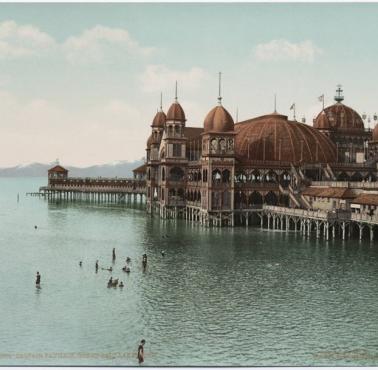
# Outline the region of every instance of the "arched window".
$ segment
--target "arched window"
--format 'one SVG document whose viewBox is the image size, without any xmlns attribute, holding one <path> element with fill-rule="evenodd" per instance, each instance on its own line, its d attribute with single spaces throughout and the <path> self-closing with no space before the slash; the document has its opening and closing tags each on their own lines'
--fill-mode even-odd
<svg viewBox="0 0 378 370">
<path fill-rule="evenodd" d="M 224 209 L 229 209 L 231 207 L 230 196 L 230 192 L 226 190 L 223 192 L 222 207 Z"/>
<path fill-rule="evenodd" d="M 207 182 L 207 169 L 204 169 L 203 172 L 203 182 Z"/>
<path fill-rule="evenodd" d="M 262 205 L 263 203 L 263 198 L 260 193 L 257 192 L 257 191 L 253 191 L 255 192 L 251 193 L 248 199 L 248 205 L 251 206 L 258 205 Z"/>
<path fill-rule="evenodd" d="M 162 171 L 162 181 L 165 181 L 165 169 L 163 166 Z"/>
<path fill-rule="evenodd" d="M 226 171 L 225 169 L 222 173 L 222 182 L 224 183 L 228 183 L 230 180 L 230 171 L 226 169 Z"/>
<path fill-rule="evenodd" d="M 247 179 L 247 177 L 244 171 L 241 171 L 237 173 L 235 177 L 235 181 L 241 183 L 245 183 Z"/>
<path fill-rule="evenodd" d="M 170 171 L 170 180 L 173 181 L 182 181 L 184 176 L 184 172 L 181 168 L 177 167 L 173 167 Z"/>
<path fill-rule="evenodd" d="M 185 194 L 184 189 L 180 188 L 179 190 L 178 188 L 177 195 L 180 199 L 180 200 L 184 200 L 185 198 Z"/>
<path fill-rule="evenodd" d="M 221 176 L 222 178 L 220 170 L 216 169 L 212 171 L 212 182 L 215 184 L 219 184 L 221 181 Z"/>
<path fill-rule="evenodd" d="M 277 205 L 278 201 L 276 194 L 274 192 L 270 191 L 265 196 L 265 203 L 269 205 Z"/>
</svg>

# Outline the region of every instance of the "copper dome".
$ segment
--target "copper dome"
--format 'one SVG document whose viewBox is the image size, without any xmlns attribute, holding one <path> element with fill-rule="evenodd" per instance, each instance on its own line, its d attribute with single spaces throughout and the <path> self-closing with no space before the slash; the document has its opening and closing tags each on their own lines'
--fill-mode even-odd
<svg viewBox="0 0 378 370">
<path fill-rule="evenodd" d="M 170 120 L 184 122 L 186 121 L 185 114 L 183 109 L 180 104 L 176 101 L 170 106 L 170 107 L 167 113 L 166 119 L 167 121 Z"/>
<path fill-rule="evenodd" d="M 346 131 L 344 130 L 355 131 L 364 131 L 364 124 L 362 119 L 356 111 L 340 102 L 339 102 L 331 106 L 327 107 L 320 113 L 319 113 L 314 122 L 314 128 L 320 129 L 324 129 L 324 117 L 322 117 L 324 111 L 328 122 L 329 128 L 326 129 L 335 130 L 339 130 Z"/>
<path fill-rule="evenodd" d="M 218 105 L 209 112 L 206 117 L 204 123 L 204 132 L 225 132 L 234 130 L 234 122 L 230 114 L 222 105 Z"/>
<path fill-rule="evenodd" d="M 159 145 L 160 143 L 160 141 L 159 136 L 155 135 L 154 134 L 153 132 L 149 137 L 147 141 L 147 149 L 150 149 L 151 145 L 156 144 L 154 145 Z"/>
<path fill-rule="evenodd" d="M 166 120 L 166 116 L 164 112 L 161 110 L 157 112 L 154 118 L 152 123 L 152 127 L 157 127 L 164 128 Z"/>
<path fill-rule="evenodd" d="M 281 161 L 293 163 L 323 163 L 336 162 L 336 148 L 333 142 L 321 132 L 308 125 L 293 121 L 289 121 L 287 116 L 274 113 L 235 124 L 235 131 L 237 132 L 235 146 L 237 158 L 241 161 L 255 160 L 276 161 Z"/>
<path fill-rule="evenodd" d="M 152 134 L 148 137 L 147 144 L 147 149 L 150 149 L 152 142 L 153 138 Z"/>
</svg>

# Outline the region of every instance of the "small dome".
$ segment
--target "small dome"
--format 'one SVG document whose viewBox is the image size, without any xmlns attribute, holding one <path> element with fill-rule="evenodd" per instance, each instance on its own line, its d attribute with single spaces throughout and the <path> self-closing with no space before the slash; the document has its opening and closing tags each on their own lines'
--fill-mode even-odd
<svg viewBox="0 0 378 370">
<path fill-rule="evenodd" d="M 157 133 L 152 133 L 149 137 L 147 141 L 147 149 L 150 149 L 151 145 L 159 145 L 160 143 L 160 135 L 154 135 Z"/>
<path fill-rule="evenodd" d="M 287 116 L 274 113 L 235 124 L 236 135 L 235 146 L 237 158 L 241 161 L 269 161 L 297 163 L 325 163 L 336 162 L 336 146 L 327 136 L 310 126 L 296 121 L 289 121 Z"/>
<path fill-rule="evenodd" d="M 185 114 L 183 109 L 179 103 L 176 100 L 170 107 L 167 113 L 166 119 L 168 122 L 168 120 L 184 122 L 186 121 Z"/>
<path fill-rule="evenodd" d="M 222 105 L 218 105 L 209 112 L 206 117 L 204 123 L 204 132 L 226 132 L 234 130 L 234 123 L 233 119 L 229 113 Z"/>
<path fill-rule="evenodd" d="M 152 134 L 148 137 L 147 144 L 147 149 L 150 149 L 152 142 L 153 139 Z"/>
<path fill-rule="evenodd" d="M 154 118 L 152 123 L 152 127 L 157 127 L 164 128 L 166 120 L 166 116 L 164 112 L 161 110 L 157 112 Z"/>
<path fill-rule="evenodd" d="M 372 135 L 372 140 L 374 141 L 378 141 L 378 124 L 376 124 L 373 130 Z"/>
<path fill-rule="evenodd" d="M 331 106 L 325 108 L 317 117 L 314 122 L 313 127 L 319 129 L 325 129 L 324 125 L 327 124 L 327 129 L 333 130 L 352 131 L 364 131 L 364 124 L 362 119 L 356 111 L 340 102 L 338 102 Z M 324 113 L 327 119 L 325 120 Z"/>
<path fill-rule="evenodd" d="M 329 130 L 331 129 L 331 125 L 327 116 L 327 115 L 324 110 L 323 110 L 314 121 L 314 127 L 321 130 Z"/>
</svg>

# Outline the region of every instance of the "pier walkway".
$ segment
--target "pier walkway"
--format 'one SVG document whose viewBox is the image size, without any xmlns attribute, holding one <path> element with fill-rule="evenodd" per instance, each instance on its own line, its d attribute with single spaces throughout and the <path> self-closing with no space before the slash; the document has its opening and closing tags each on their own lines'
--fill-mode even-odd
<svg viewBox="0 0 378 370">
<path fill-rule="evenodd" d="M 137 203 L 138 199 L 141 203 L 145 201 L 146 189 L 146 185 L 144 180 L 140 180 L 125 178 L 69 178 L 63 179 L 49 179 L 49 186 L 43 186 L 39 188 L 39 192 L 48 199 L 58 199 L 70 201 L 82 200 L 98 202 L 104 201 L 107 202 L 120 202 L 133 201 Z"/>
<path fill-rule="evenodd" d="M 305 236 L 315 233 L 317 238 L 323 237 L 328 241 L 330 237 L 335 238 L 337 234 L 343 240 L 356 236 L 361 240 L 367 232 L 372 242 L 378 230 L 378 217 L 361 214 L 357 214 L 346 210 L 324 211 L 320 210 L 308 210 L 274 206 L 263 205 L 262 210 L 258 213 L 260 217 L 260 226 L 268 229 L 293 230 L 300 233 Z"/>
</svg>

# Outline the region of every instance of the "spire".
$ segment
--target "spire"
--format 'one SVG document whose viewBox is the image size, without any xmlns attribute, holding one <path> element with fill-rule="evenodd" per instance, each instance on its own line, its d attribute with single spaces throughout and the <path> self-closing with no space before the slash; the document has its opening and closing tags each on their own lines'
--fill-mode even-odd
<svg viewBox="0 0 378 370">
<path fill-rule="evenodd" d="M 336 102 L 340 103 L 344 100 L 344 96 L 342 94 L 343 92 L 342 87 L 340 84 L 338 85 L 337 86 L 336 94 L 334 98 Z"/>
<path fill-rule="evenodd" d="M 219 87 L 218 100 L 218 104 L 221 105 L 222 105 L 221 89 L 221 72 L 219 72 Z"/>
<path fill-rule="evenodd" d="M 239 111 L 238 113 L 238 107 L 236 107 L 236 118 L 235 123 L 239 122 L 238 121 L 238 115 Z"/>
<path fill-rule="evenodd" d="M 277 113 L 277 110 L 276 107 L 277 109 L 276 104 L 276 92 L 274 95 L 274 113 Z"/>
<path fill-rule="evenodd" d="M 162 91 L 160 94 L 160 110 L 162 113 Z"/>
<path fill-rule="evenodd" d="M 175 102 L 178 102 L 177 91 L 177 81 L 176 79 L 175 86 Z"/>
</svg>

